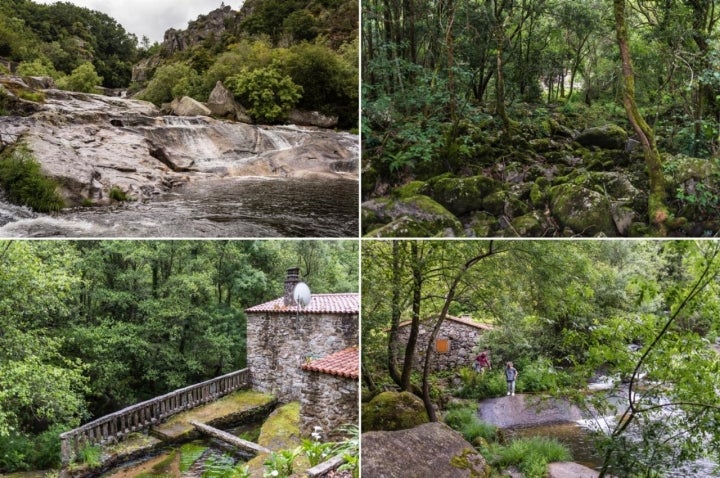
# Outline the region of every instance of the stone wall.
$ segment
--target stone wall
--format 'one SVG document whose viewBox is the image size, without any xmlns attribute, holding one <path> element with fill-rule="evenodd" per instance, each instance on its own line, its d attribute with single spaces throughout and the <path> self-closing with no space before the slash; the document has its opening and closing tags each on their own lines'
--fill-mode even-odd
<svg viewBox="0 0 720 478">
<path fill-rule="evenodd" d="M 320 358 L 358 344 L 358 314 L 335 315 L 331 314 L 297 314 L 293 312 L 288 314 L 268 313 L 248 313 L 247 322 L 247 365 L 251 372 L 251 380 L 253 388 L 259 391 L 275 394 L 281 402 L 300 400 L 306 373 L 300 367 L 310 358 Z"/>
<path fill-rule="evenodd" d="M 450 340 L 450 349 L 448 353 L 434 353 L 431 365 L 431 371 L 436 371 L 454 369 L 465 366 L 471 367 L 476 355 L 474 350 L 480 337 L 486 330 L 447 319 L 443 323 L 437 337 L 443 337 Z M 423 366 L 427 348 L 427 341 L 432 331 L 432 326 L 421 325 L 416 350 L 414 367 L 421 370 Z M 410 325 L 399 328 L 399 342 L 402 346 L 398 350 L 401 358 L 410 333 Z"/>
<path fill-rule="evenodd" d="M 325 439 L 337 440 L 345 437 L 339 430 L 340 427 L 347 424 L 357 424 L 359 420 L 358 407 L 358 384 L 357 379 L 347 378 L 314 371 L 303 371 L 305 379 L 301 392 L 301 434 L 308 437 L 316 426 L 322 427 L 322 434 Z"/>
</svg>

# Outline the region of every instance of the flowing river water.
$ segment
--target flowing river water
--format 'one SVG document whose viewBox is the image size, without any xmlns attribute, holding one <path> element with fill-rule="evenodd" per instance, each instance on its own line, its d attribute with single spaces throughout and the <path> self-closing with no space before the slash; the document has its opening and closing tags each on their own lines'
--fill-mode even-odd
<svg viewBox="0 0 720 478">
<path fill-rule="evenodd" d="M 142 202 L 128 202 L 120 205 L 70 209 L 55 215 L 38 214 L 0 200 L 0 237 L 185 237 L 189 238 L 216 237 L 356 237 L 358 232 L 358 184 L 356 180 L 295 178 L 235 177 L 191 182 L 153 200 Z"/>
<path fill-rule="evenodd" d="M 596 441 L 594 437 L 595 433 L 609 433 L 616 422 L 615 416 L 602 416 L 594 412 L 583 412 L 581 420 L 572 418 L 579 411 L 566 402 L 564 406 L 561 400 L 552 400 L 553 406 L 543 410 L 541 406 L 529 414 L 531 407 L 521 410 L 513 410 L 513 404 L 517 405 L 518 400 L 510 400 L 509 396 L 507 403 L 498 408 L 488 405 L 495 405 L 492 399 L 481 402 L 481 411 L 485 402 L 486 409 L 490 408 L 490 413 L 485 412 L 480 414 L 480 418 L 493 420 L 493 412 L 498 409 L 509 410 L 515 416 L 522 414 L 534 417 L 533 424 L 529 426 L 517 425 L 503 428 L 507 437 L 531 437 L 535 436 L 553 438 L 564 444 L 571 452 L 573 461 L 599 471 L 603 461 L 595 446 Z M 718 476 L 718 463 L 710 459 L 697 459 L 669 469 L 657 469 L 665 478 L 709 478 Z M 617 406 L 620 411 L 627 402 L 627 390 L 624 385 L 621 392 L 616 391 L 607 396 L 608 401 Z M 638 431 L 631 426 L 627 431 L 630 440 L 640 439 Z M 559 415 L 564 415 L 570 420 L 562 421 L 555 421 Z M 542 424 L 545 418 L 552 421 Z M 669 411 L 668 413 L 681 413 L 678 411 Z"/>
</svg>

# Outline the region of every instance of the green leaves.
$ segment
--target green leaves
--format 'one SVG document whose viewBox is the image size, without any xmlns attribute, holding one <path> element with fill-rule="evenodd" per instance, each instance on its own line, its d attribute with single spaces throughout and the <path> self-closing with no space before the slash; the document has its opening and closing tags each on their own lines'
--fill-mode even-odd
<svg viewBox="0 0 720 478">
<path fill-rule="evenodd" d="M 239 74 L 227 79 L 227 85 L 242 105 L 246 107 L 248 112 L 253 119 L 260 122 L 271 123 L 284 118 L 301 98 L 303 89 L 294 83 L 290 76 L 282 75 L 276 63 L 271 66 L 252 70 L 245 70 Z"/>
</svg>

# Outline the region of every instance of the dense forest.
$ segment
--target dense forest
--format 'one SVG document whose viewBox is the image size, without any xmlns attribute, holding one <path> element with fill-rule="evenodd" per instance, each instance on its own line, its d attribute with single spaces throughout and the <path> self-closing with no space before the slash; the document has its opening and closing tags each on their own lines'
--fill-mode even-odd
<svg viewBox="0 0 720 478">
<path fill-rule="evenodd" d="M 59 88 L 94 93 L 99 86 L 115 89 L 129 89 L 130 93 L 160 105 L 177 97 L 187 96 L 205 102 L 218 81 L 223 81 L 247 107 L 255 120 L 280 121 L 290 106 L 337 116 L 343 128 L 357 128 L 358 80 L 358 6 L 357 1 L 335 0 L 319 0 L 311 2 L 283 2 L 272 0 L 247 0 L 238 12 L 228 6 L 190 22 L 189 29 L 195 28 L 194 35 L 166 38 L 167 41 L 183 38 L 179 45 L 164 42 L 152 44 L 147 37 L 139 39 L 107 15 L 65 2 L 43 5 L 27 0 L 7 0 L 0 5 L 0 56 L 16 65 L 16 73 L 23 76 L 48 76 L 54 78 Z M 142 74 L 134 78 L 133 67 L 139 64 Z M 281 109 L 279 113 L 266 115 L 273 107 Z M 265 95 L 259 106 L 253 103 Z"/>
<path fill-rule="evenodd" d="M 0 245 L 0 471 L 53 468 L 59 466 L 59 434 L 84 422 L 154 396 L 245 367 L 245 308 L 282 296 L 286 268 L 300 266 L 301 276 L 314 293 L 358 291 L 358 246 L 356 242 L 291 241 L 78 241 L 4 241 Z"/>
<path fill-rule="evenodd" d="M 718 1 L 674 0 L 489 0 L 466 2 L 447 0 L 370 0 L 363 3 L 363 69 L 364 233 L 376 236 L 606 236 L 713 235 L 720 229 L 716 212 L 720 199 L 719 149 L 720 123 L 718 42 L 720 10 Z"/>
<path fill-rule="evenodd" d="M 459 398 L 471 400 L 466 417 L 456 424 L 498 471 L 510 463 L 502 462 L 502 447 L 487 444 L 498 439 L 494 432 L 484 434 L 486 440 L 472 441 L 488 427 L 473 427 L 479 400 L 506 395 L 502 364 L 512 360 L 519 371 L 519 393 L 549 394 L 589 406 L 596 414 L 622 416 L 604 433 L 596 433 L 597 453 L 606 476 L 659 476 L 686 461 L 709 455 L 720 464 L 718 375 L 719 355 L 720 244 L 714 241 L 571 241 L 376 241 L 363 244 L 362 272 L 363 402 L 388 389 L 408 391 L 423 399 L 429 419 L 451 422 L 459 416 L 453 409 Z M 447 317 L 466 315 L 491 326 L 480 338 L 465 364 L 453 370 L 434 371 L 431 360 L 421 360 L 418 368 L 411 366 L 413 357 L 433 356 L 434 339 Z M 614 377 L 617 396 L 630 397 L 627 407 L 608 402 L 602 394 L 587 392 L 588 384 L 600 376 Z M 489 350 L 495 369 L 482 375 L 471 370 L 472 359 L 482 350 Z M 399 325 L 406 320 L 411 323 L 407 342 L 399 340 Z M 379 422 L 381 426 L 403 420 L 402 415 Z M 427 350 L 418 337 L 431 337 Z M 544 465 L 539 473 L 524 476 L 546 476 Z"/>
</svg>

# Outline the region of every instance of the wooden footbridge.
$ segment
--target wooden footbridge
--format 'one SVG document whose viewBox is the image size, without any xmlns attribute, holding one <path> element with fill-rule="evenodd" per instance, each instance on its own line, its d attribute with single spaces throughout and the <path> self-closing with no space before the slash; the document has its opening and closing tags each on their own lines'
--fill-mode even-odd
<svg viewBox="0 0 720 478">
<path fill-rule="evenodd" d="M 167 394 L 131 406 L 93 421 L 60 435 L 62 465 L 67 466 L 79 452 L 83 448 L 89 445 L 106 445 L 123 439 L 132 433 L 144 431 L 176 414 L 216 400 L 236 391 L 250 386 L 248 369 L 243 369 L 207 381 L 176 390 Z"/>
</svg>

